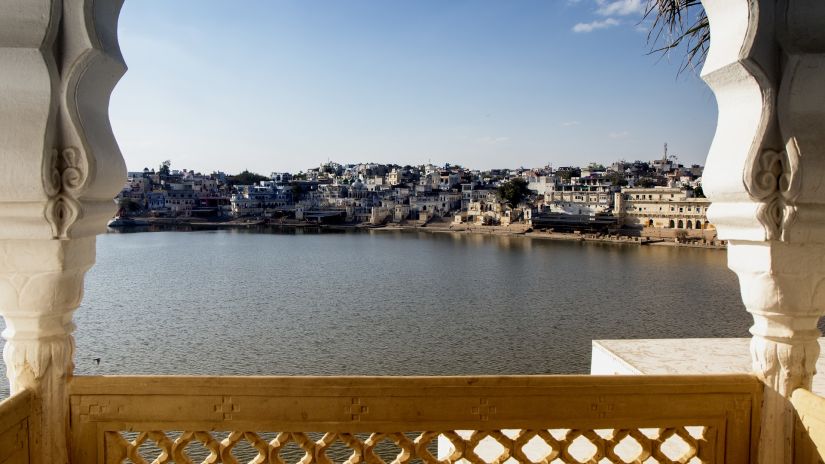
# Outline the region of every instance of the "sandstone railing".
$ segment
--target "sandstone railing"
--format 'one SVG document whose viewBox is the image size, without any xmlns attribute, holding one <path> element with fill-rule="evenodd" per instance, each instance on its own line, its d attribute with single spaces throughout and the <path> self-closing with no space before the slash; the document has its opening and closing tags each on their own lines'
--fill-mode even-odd
<svg viewBox="0 0 825 464">
<path fill-rule="evenodd" d="M 794 462 L 800 464 L 812 464 L 825 462 L 825 398 L 820 397 L 804 389 L 798 389 L 793 392 L 791 401 L 796 417 L 796 422 L 794 430 Z"/>
<path fill-rule="evenodd" d="M 33 433 L 36 422 L 29 420 L 35 411 L 32 395 L 29 391 L 24 391 L 0 402 L 0 464 L 28 464 L 30 460 L 30 448 L 37 445 L 37 434 Z"/>
<path fill-rule="evenodd" d="M 658 462 L 749 463 L 756 443 L 762 385 L 754 376 L 733 375 L 729 376 L 642 376 L 372 377 L 76 377 L 70 383 L 72 450 L 74 464 L 157 463 L 312 463 L 346 462 L 503 463 Z"/>
</svg>

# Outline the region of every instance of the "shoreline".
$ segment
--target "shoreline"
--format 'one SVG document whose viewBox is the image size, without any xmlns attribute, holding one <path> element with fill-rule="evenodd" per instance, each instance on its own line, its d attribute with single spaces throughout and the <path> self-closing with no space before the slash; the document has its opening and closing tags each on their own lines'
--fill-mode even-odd
<svg viewBox="0 0 825 464">
<path fill-rule="evenodd" d="M 567 233 L 547 231 L 538 231 L 525 224 L 517 224 L 510 226 L 477 226 L 444 222 L 423 225 L 397 224 L 376 226 L 365 224 L 314 224 L 298 221 L 270 222 L 260 219 L 235 220 L 218 222 L 214 221 L 197 221 L 166 218 L 135 218 L 143 221 L 147 221 L 148 225 L 131 226 L 108 229 L 126 232 L 144 232 L 140 229 L 158 228 L 162 230 L 177 231 L 239 229 L 263 228 L 300 230 L 301 229 L 315 229 L 333 231 L 360 230 L 379 231 L 415 231 L 433 233 L 488 235 L 507 237 L 523 237 L 532 239 L 609 244 L 623 246 L 629 245 L 638 246 L 659 246 L 716 250 L 726 250 L 726 246 L 697 243 L 683 243 L 661 238 L 645 238 L 619 234 L 603 235 L 580 233 Z"/>
<path fill-rule="evenodd" d="M 506 226 L 471 226 L 463 225 L 462 229 L 440 226 L 405 226 L 392 226 L 378 227 L 371 230 L 413 230 L 423 232 L 504 236 L 509 237 L 523 237 L 532 239 L 596 243 L 602 243 L 623 246 L 629 245 L 636 246 L 657 246 L 691 248 L 715 250 L 726 250 L 725 246 L 717 245 L 686 243 L 681 243 L 660 238 L 653 238 L 649 239 L 624 235 L 617 235 L 600 236 L 592 234 L 576 233 L 565 233 L 545 231 L 537 231 L 527 226 L 521 225 L 522 230 L 512 229 Z"/>
</svg>

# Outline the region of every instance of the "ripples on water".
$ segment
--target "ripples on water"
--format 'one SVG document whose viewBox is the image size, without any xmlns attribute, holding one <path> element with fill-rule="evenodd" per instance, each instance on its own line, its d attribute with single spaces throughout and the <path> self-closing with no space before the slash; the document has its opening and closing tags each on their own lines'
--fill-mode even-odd
<svg viewBox="0 0 825 464">
<path fill-rule="evenodd" d="M 85 300 L 76 314 L 77 374 L 361 375 L 432 375 L 586 373 L 589 369 L 591 339 L 627 338 L 745 337 L 751 321 L 740 300 L 735 275 L 725 267 L 725 251 L 589 244 L 511 237 L 379 231 L 352 233 L 256 233 L 243 231 L 108 234 L 98 238 L 97 265 L 87 274 Z M 6 396 L 9 388 L 3 382 L 0 397 Z"/>
</svg>

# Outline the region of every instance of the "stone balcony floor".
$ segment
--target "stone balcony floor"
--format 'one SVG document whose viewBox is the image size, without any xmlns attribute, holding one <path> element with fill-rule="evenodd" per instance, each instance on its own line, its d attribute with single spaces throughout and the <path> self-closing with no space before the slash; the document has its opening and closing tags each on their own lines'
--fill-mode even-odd
<svg viewBox="0 0 825 464">
<path fill-rule="evenodd" d="M 751 360 L 749 348 L 751 338 L 713 338 L 695 339 L 639 339 L 617 340 L 596 340 L 592 341 L 591 375 L 618 375 L 711 374 L 751 373 Z M 825 397 L 825 350 L 821 351 L 816 367 L 818 373 L 814 378 L 812 392 Z M 825 338 L 819 338 L 820 347 L 825 344 Z"/>
</svg>

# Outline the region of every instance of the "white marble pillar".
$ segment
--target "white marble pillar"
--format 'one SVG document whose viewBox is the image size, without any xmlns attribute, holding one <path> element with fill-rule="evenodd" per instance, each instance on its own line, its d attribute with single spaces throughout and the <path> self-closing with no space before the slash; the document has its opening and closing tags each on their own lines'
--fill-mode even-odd
<svg viewBox="0 0 825 464">
<path fill-rule="evenodd" d="M 738 274 L 744 304 L 754 319 L 751 348 L 754 370 L 767 384 L 759 451 L 760 463 L 790 462 L 793 437 L 787 399 L 796 387 L 810 388 L 819 351 L 817 321 L 825 312 L 825 151 L 825 2 L 818 0 L 703 0 L 711 25 L 711 47 L 702 75 L 716 95 L 719 108 L 718 126 L 704 173 L 705 191 L 713 203 L 707 216 L 718 228 L 719 238 L 729 241 L 728 266 Z"/>
<path fill-rule="evenodd" d="M 66 386 L 73 367 L 72 314 L 81 302 L 84 274 L 94 262 L 96 234 L 102 232 L 115 207 L 112 199 L 125 181 L 125 167 L 108 121 L 109 94 L 126 69 L 117 44 L 117 20 L 122 2 L 118 0 L 5 0 L 0 3 L 0 183 L 0 313 L 6 322 L 4 356 L 12 392 L 31 388 L 38 396 L 40 422 L 33 426 L 41 432 L 32 457 L 36 463 L 67 463 L 68 396 Z"/>
</svg>

